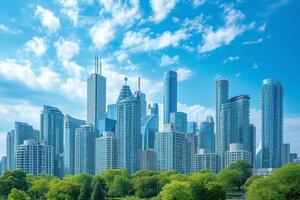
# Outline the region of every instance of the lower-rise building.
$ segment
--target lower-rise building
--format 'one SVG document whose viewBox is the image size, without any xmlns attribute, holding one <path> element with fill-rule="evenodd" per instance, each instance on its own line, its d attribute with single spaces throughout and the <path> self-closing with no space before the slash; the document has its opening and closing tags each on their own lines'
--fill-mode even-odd
<svg viewBox="0 0 300 200">
<path fill-rule="evenodd" d="M 232 143 L 234 144 L 230 144 L 230 150 L 225 152 L 224 155 L 224 168 L 227 168 L 230 164 L 235 162 L 239 160 L 243 160 L 251 164 L 251 152 L 243 149 L 243 145 L 239 143 Z"/>
<path fill-rule="evenodd" d="M 25 140 L 24 143 L 18 146 L 16 154 L 16 168 L 21 170 L 27 173 L 37 175 L 44 174 L 48 174 L 52 175 L 54 171 L 54 156 L 53 147 L 36 141 L 37 140 Z"/>
<path fill-rule="evenodd" d="M 0 165 L 0 176 L 2 176 L 7 169 L 7 158 L 8 157 L 4 156 L 1 158 Z"/>
<path fill-rule="evenodd" d="M 155 165 L 155 154 L 154 149 L 146 149 L 148 150 L 143 150 L 141 153 L 141 169 L 144 170 L 152 170 L 152 171 L 156 170 Z"/>
<path fill-rule="evenodd" d="M 198 153 L 196 154 L 195 155 L 195 163 L 192 167 L 193 172 L 196 172 L 204 170 L 208 170 L 214 173 L 218 173 L 220 169 L 221 165 L 221 159 L 219 155 L 214 153 L 211 153 L 204 149 L 198 149 Z"/>
</svg>

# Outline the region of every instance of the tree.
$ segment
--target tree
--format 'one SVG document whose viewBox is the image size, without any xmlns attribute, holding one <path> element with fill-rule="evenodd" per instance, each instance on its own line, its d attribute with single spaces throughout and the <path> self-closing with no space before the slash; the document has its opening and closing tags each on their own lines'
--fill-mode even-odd
<svg viewBox="0 0 300 200">
<path fill-rule="evenodd" d="M 11 171 L 5 171 L 4 175 L 0 177 L 0 197 L 8 198 L 7 197 L 8 195 L 13 188 L 20 190 L 27 191 L 28 187 L 28 184 L 26 180 L 26 173 L 22 171 L 18 170 L 13 170 Z"/>
<path fill-rule="evenodd" d="M 28 190 L 28 194 L 30 195 L 32 199 L 44 199 L 46 198 L 46 194 L 49 190 L 50 186 L 49 185 L 49 180 L 43 177 L 35 177 L 35 178 L 30 180 L 30 186 Z"/>
<path fill-rule="evenodd" d="M 225 200 L 226 198 L 226 193 L 223 188 L 221 184 L 214 181 L 207 183 L 205 187 L 206 191 L 206 194 L 204 199 L 209 200 Z"/>
<path fill-rule="evenodd" d="M 225 190 L 229 191 L 234 190 L 241 191 L 241 187 L 244 183 L 244 176 L 242 172 L 238 170 L 234 169 L 223 169 L 218 175 L 218 179 L 219 181 L 223 186 Z"/>
<path fill-rule="evenodd" d="M 109 196 L 119 197 L 123 197 L 130 193 L 131 188 L 131 184 L 129 178 L 125 176 L 119 175 L 117 175 L 114 179 L 114 181 L 110 189 L 109 190 Z"/>
<path fill-rule="evenodd" d="M 159 185 L 157 176 L 147 176 L 145 177 L 140 177 L 140 178 L 136 180 L 134 187 L 135 191 L 135 195 L 140 198 L 150 198 L 158 195 L 159 191 Z"/>
<path fill-rule="evenodd" d="M 30 198 L 24 191 L 16 189 L 17 188 L 13 188 L 8 196 L 8 200 L 30 200 Z"/>
<path fill-rule="evenodd" d="M 105 199 L 105 195 L 102 183 L 100 182 L 102 181 L 97 181 L 95 184 L 94 188 L 93 189 L 92 195 L 91 196 L 91 200 L 103 200 Z"/>
<path fill-rule="evenodd" d="M 178 181 L 174 181 L 164 186 L 159 196 L 161 200 L 193 200 L 192 196 L 192 192 L 190 188 L 189 187 L 189 183 L 187 182 Z"/>
<path fill-rule="evenodd" d="M 86 181 L 83 185 L 82 187 L 81 185 L 80 193 L 78 199 L 79 200 L 89 200 L 91 197 L 91 190 L 90 186 Z"/>
<path fill-rule="evenodd" d="M 158 175 L 160 190 L 167 184 L 170 183 L 170 179 L 171 175 L 176 174 L 176 172 L 174 171 L 166 171 L 162 173 L 161 173 Z"/>
<path fill-rule="evenodd" d="M 243 185 L 250 176 L 251 178 L 252 172 L 252 168 L 253 168 L 252 164 L 249 163 L 243 160 L 239 160 L 229 165 L 228 169 L 235 169 L 243 173 L 243 178 L 242 176 Z"/>
<path fill-rule="evenodd" d="M 127 169 L 125 168 L 122 168 L 118 169 L 110 169 L 104 172 L 102 175 L 105 181 L 109 188 L 111 187 L 114 181 L 115 177 L 119 175 L 119 176 L 123 176 L 129 178 L 130 176 Z"/>
<path fill-rule="evenodd" d="M 63 181 L 57 181 L 52 183 L 54 184 L 50 184 L 50 189 L 48 192 L 46 196 L 48 200 L 77 200 L 77 199 L 79 195 L 81 186 L 78 184 L 69 182 L 65 180 L 61 180 Z"/>
</svg>

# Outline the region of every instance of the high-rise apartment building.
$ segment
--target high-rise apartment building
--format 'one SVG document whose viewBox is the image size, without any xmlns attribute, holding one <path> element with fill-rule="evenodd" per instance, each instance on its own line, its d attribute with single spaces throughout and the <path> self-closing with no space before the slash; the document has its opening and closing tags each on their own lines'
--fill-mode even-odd
<svg viewBox="0 0 300 200">
<path fill-rule="evenodd" d="M 281 83 L 275 80 L 271 79 L 266 79 L 263 81 L 262 94 L 262 168 L 277 168 L 282 166 L 281 159 L 282 148 L 283 140 L 283 98 L 284 92 Z"/>
<path fill-rule="evenodd" d="M 223 138 L 221 138 L 220 127 L 220 118 L 221 108 L 224 103 L 226 103 L 229 97 L 229 83 L 228 79 L 223 78 L 216 80 L 216 133 L 215 146 L 215 150 L 217 154 L 222 155 L 223 153 L 223 144 L 219 144 L 223 141 Z"/>
<path fill-rule="evenodd" d="M 64 116 L 63 114 L 58 108 L 50 106 L 44 105 L 43 108 L 40 118 L 41 132 L 41 141 L 45 142 L 45 144 L 52 146 L 53 146 L 54 156 L 54 175 L 59 177 L 63 177 L 64 168 L 63 159 L 63 153 L 64 149 L 63 145 L 64 141 L 63 142 L 64 128 Z"/>
<path fill-rule="evenodd" d="M 141 134 L 141 119 L 140 102 L 140 98 L 137 93 L 134 95 L 132 94 L 130 89 L 127 85 L 127 78 L 125 78 L 125 85 L 123 86 L 118 99 L 117 106 L 117 122 L 116 126 L 117 148 L 117 153 L 118 167 L 128 168 L 129 173 L 133 173 L 139 170 L 140 164 L 140 156 L 142 143 L 141 140 L 142 139 Z"/>
<path fill-rule="evenodd" d="M 187 133 L 187 114 L 183 112 L 174 112 L 170 113 L 170 123 L 174 124 L 176 128 L 176 129 L 178 132 Z"/>
<path fill-rule="evenodd" d="M 197 130 L 198 140 L 198 148 L 203 149 L 210 153 L 214 153 L 215 151 L 215 140 L 214 125 L 214 121 L 213 117 L 209 116 L 208 116 L 206 121 L 202 122 L 198 131 Z"/>
<path fill-rule="evenodd" d="M 95 72 L 89 76 L 88 75 L 87 82 L 87 124 L 92 124 L 96 126 L 97 128 L 99 120 L 105 118 L 106 112 L 106 79 L 102 74 L 101 69 L 102 71 L 101 60 L 99 66 L 99 61 L 97 56 L 95 59 Z"/>
<path fill-rule="evenodd" d="M 83 125 L 82 126 L 76 129 L 75 132 L 75 164 L 74 173 L 77 174 L 83 173 L 94 174 L 95 172 L 95 144 L 96 138 L 98 135 L 98 131 L 95 125 Z"/>
<path fill-rule="evenodd" d="M 86 121 L 74 118 L 69 115 L 65 115 L 64 118 L 64 173 L 65 175 L 74 174 L 74 170 L 75 154 L 74 156 L 75 150 L 75 130 L 86 123 L 84 122 Z"/>
<path fill-rule="evenodd" d="M 164 121 L 163 119 L 164 124 L 166 124 L 170 123 L 170 113 L 175 112 L 177 112 L 177 73 L 174 71 L 169 71 L 164 74 Z"/>
<path fill-rule="evenodd" d="M 16 156 L 16 168 L 21 170 L 27 173 L 33 174 L 37 176 L 41 174 L 46 174 L 53 175 L 54 165 L 54 157 L 53 146 L 47 145 L 43 143 L 41 143 L 35 140 L 25 140 L 23 144 L 22 144 L 17 147 Z"/>
<path fill-rule="evenodd" d="M 208 170 L 214 173 L 218 173 L 220 169 L 221 165 L 221 162 L 220 155 L 213 153 L 207 152 L 207 150 L 203 149 L 198 149 L 198 153 L 196 154 L 195 155 L 195 164 L 192 166 L 193 172 L 196 172 L 204 170 Z"/>
</svg>

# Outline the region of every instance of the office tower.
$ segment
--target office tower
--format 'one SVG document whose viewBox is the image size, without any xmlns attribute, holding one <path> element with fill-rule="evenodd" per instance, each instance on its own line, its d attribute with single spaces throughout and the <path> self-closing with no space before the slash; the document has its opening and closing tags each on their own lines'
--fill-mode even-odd
<svg viewBox="0 0 300 200">
<path fill-rule="evenodd" d="M 64 174 L 66 175 L 70 175 L 74 174 L 74 170 L 75 154 L 74 156 L 75 148 L 75 130 L 86 123 L 84 122 L 86 121 L 74 118 L 69 115 L 65 115 L 64 118 Z"/>
<path fill-rule="evenodd" d="M 98 128 L 100 135 L 104 132 L 111 132 L 115 133 L 116 124 L 116 120 L 108 118 L 104 118 L 99 120 Z"/>
<path fill-rule="evenodd" d="M 7 165 L 7 169 L 10 170 L 14 169 L 15 167 L 15 158 L 14 154 L 15 155 L 14 138 L 14 130 L 11 130 L 13 131 L 7 133 L 6 142 L 6 149 Z"/>
<path fill-rule="evenodd" d="M 115 137 L 113 132 L 103 132 L 101 137 L 97 138 L 96 139 L 96 143 L 95 150 L 96 148 L 95 157 L 96 166 L 95 170 L 95 174 L 99 174 L 109 169 L 112 169 L 117 168 L 117 142 L 116 137 Z"/>
<path fill-rule="evenodd" d="M 239 160 L 243 160 L 249 163 L 251 163 L 251 152 L 246 150 L 244 150 L 243 144 L 237 143 L 232 143 L 234 144 L 230 144 L 230 149 L 224 153 L 224 168 L 227 168 L 230 164 L 235 162 Z"/>
<path fill-rule="evenodd" d="M 213 153 L 207 152 L 207 150 L 203 149 L 198 149 L 198 153 L 196 154 L 195 155 L 195 163 L 193 166 L 193 172 L 203 171 L 204 170 L 208 170 L 214 173 L 218 173 L 220 169 L 221 165 L 221 162 L 220 155 Z"/>
<path fill-rule="evenodd" d="M 107 106 L 107 118 L 115 120 L 117 119 L 117 105 L 115 104 L 111 104 Z"/>
<path fill-rule="evenodd" d="M 281 160 L 282 165 L 284 165 L 288 163 L 289 163 L 290 151 L 290 144 L 288 143 L 284 143 L 286 144 L 282 144 L 282 152 L 281 156 L 282 162 Z"/>
<path fill-rule="evenodd" d="M 141 110 L 141 119 L 145 117 L 147 114 L 146 110 L 147 110 L 146 94 L 141 91 L 141 79 L 142 78 L 138 77 L 138 80 L 137 87 L 138 85 L 137 89 L 138 88 L 136 92 L 137 93 L 136 96 L 137 94 L 140 98 Z"/>
<path fill-rule="evenodd" d="M 63 142 L 64 126 L 64 116 L 63 114 L 58 108 L 50 106 L 44 105 L 42 110 L 40 122 L 41 126 L 41 134 L 40 136 L 42 141 L 43 141 L 48 145 L 49 145 L 53 146 L 54 150 L 54 175 L 59 177 L 63 177 L 64 166 L 63 161 L 63 146 L 64 140 Z"/>
<path fill-rule="evenodd" d="M 252 124 L 249 125 L 250 142 L 250 151 L 252 156 L 251 160 L 252 160 L 253 167 L 255 164 L 256 148 L 256 127 Z"/>
<path fill-rule="evenodd" d="M 198 137 L 198 148 L 204 149 L 208 152 L 210 153 L 214 153 L 215 151 L 215 140 L 214 125 L 214 121 L 213 117 L 209 116 L 208 116 L 206 121 L 202 122 L 200 125 L 200 127 L 197 133 Z"/>
<path fill-rule="evenodd" d="M 164 121 L 163 119 L 164 124 L 170 123 L 170 113 L 175 112 L 177 112 L 177 73 L 174 71 L 169 71 L 164 74 Z"/>
<path fill-rule="evenodd" d="M 171 113 L 170 114 L 170 123 L 174 124 L 178 132 L 186 133 L 187 131 L 187 114 L 182 112 L 173 112 Z"/>
<path fill-rule="evenodd" d="M 53 175 L 54 165 L 53 167 L 54 161 L 54 155 L 53 146 L 47 145 L 43 143 L 39 143 L 38 141 L 34 140 L 25 140 L 24 143 L 18 146 L 16 154 L 16 168 L 21 170 L 27 173 L 29 173 L 37 176 L 41 174 L 46 174 Z"/>
<path fill-rule="evenodd" d="M 142 143 L 142 150 L 153 149 L 154 147 L 154 143 L 155 133 L 158 132 L 159 126 L 158 106 L 159 105 L 155 104 L 154 103 L 152 108 L 149 104 L 150 115 L 145 116 L 141 121 L 141 125 Z"/>
<path fill-rule="evenodd" d="M 196 134 L 186 134 L 186 163 L 187 171 L 185 172 L 189 173 L 192 172 L 192 168 L 195 164 L 196 160 L 195 154 L 196 155 L 198 147 L 198 138 Z"/>
<path fill-rule="evenodd" d="M 0 165 L 0 176 L 2 176 L 7 169 L 7 158 L 8 157 L 4 156 L 1 158 Z"/>
<path fill-rule="evenodd" d="M 96 137 L 98 136 L 98 132 L 96 126 L 92 125 L 82 125 L 82 126 L 76 129 L 75 132 L 75 172 L 73 173 L 78 174 L 83 173 L 94 174 L 95 172 L 95 145 Z"/>
<path fill-rule="evenodd" d="M 247 151 L 250 151 L 250 145 L 249 122 L 249 103 L 250 97 L 247 95 L 242 95 L 231 98 L 224 105 L 223 103 L 221 107 L 220 118 L 220 127 L 219 148 L 218 152 L 224 153 L 224 152 L 229 150 L 229 144 L 234 143 L 239 143 L 243 144 L 243 148 Z"/>
<path fill-rule="evenodd" d="M 164 132 L 157 132 L 155 135 L 155 143 L 154 147 L 156 160 L 156 167 L 157 171 L 162 171 L 160 172 L 174 170 L 179 173 L 188 173 L 187 166 L 187 143 L 186 134 L 176 131 L 175 127 L 171 124 L 165 124 Z"/>
<path fill-rule="evenodd" d="M 141 165 L 141 170 L 150 170 L 155 171 L 156 169 L 156 162 L 154 149 L 145 149 L 147 150 L 142 150 L 141 155 L 141 162 L 140 167 Z"/>
<path fill-rule="evenodd" d="M 262 147 L 261 143 L 260 143 L 256 151 L 255 160 L 255 162 L 254 167 L 257 168 L 262 168 Z"/>
<path fill-rule="evenodd" d="M 297 153 L 290 153 L 289 158 L 289 162 L 293 162 L 296 158 L 297 160 Z"/>
<path fill-rule="evenodd" d="M 102 75 L 102 71 L 101 60 L 99 65 L 99 60 L 97 56 L 95 59 L 95 72 L 89 76 L 88 75 L 87 82 L 87 124 L 92 124 L 96 126 L 97 128 L 99 120 L 104 118 L 106 113 L 106 78 Z"/>
<path fill-rule="evenodd" d="M 187 133 L 190 134 L 195 134 L 197 130 L 197 123 L 195 122 L 189 122 L 188 120 L 187 125 Z"/>
<path fill-rule="evenodd" d="M 125 78 L 125 85 L 123 86 L 118 99 L 117 106 L 117 122 L 116 127 L 117 147 L 117 153 L 118 167 L 128 168 L 129 173 L 135 173 L 139 168 L 140 163 L 141 143 L 141 123 L 140 98 L 137 93 L 133 96 L 131 92 L 129 86 L 127 86 L 127 78 Z"/>
<path fill-rule="evenodd" d="M 218 79 L 216 82 L 216 133 L 215 146 L 215 150 L 217 154 L 222 155 L 223 153 L 223 149 L 224 149 L 222 144 L 220 144 L 222 141 L 220 130 L 220 118 L 221 108 L 224 103 L 226 103 L 229 97 L 229 82 L 227 79 L 221 78 L 223 79 Z"/>
<path fill-rule="evenodd" d="M 282 166 L 281 161 L 281 149 L 283 142 L 283 96 L 284 94 L 282 85 L 278 81 L 270 79 L 266 79 L 263 81 L 262 94 L 262 168 L 277 168 Z"/>
</svg>

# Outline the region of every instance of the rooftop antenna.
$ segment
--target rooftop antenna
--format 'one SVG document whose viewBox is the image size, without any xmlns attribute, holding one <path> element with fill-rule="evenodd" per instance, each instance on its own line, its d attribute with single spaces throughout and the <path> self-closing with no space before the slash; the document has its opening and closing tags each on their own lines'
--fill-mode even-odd
<svg viewBox="0 0 300 200">
<path fill-rule="evenodd" d="M 128 78 L 126 77 L 124 78 L 125 84 L 126 86 L 127 84 Z"/>
<path fill-rule="evenodd" d="M 94 68 L 94 72 L 96 75 L 97 62 L 97 58 L 95 54 L 95 59 Z"/>
<path fill-rule="evenodd" d="M 102 75 L 102 68 L 101 55 L 100 58 L 100 75 Z"/>
</svg>

